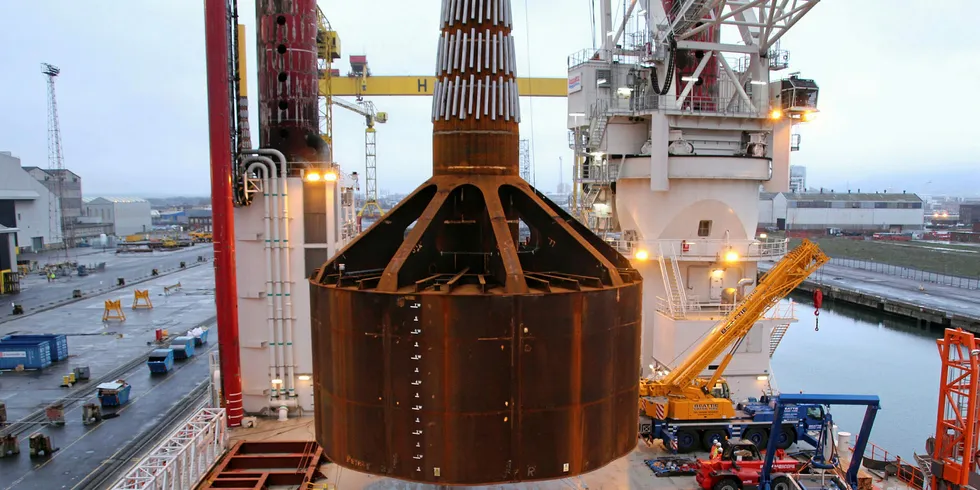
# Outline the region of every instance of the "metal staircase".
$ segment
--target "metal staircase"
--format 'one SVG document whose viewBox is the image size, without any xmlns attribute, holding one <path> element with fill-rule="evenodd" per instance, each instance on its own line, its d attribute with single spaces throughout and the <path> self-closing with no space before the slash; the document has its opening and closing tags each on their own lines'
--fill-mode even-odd
<svg viewBox="0 0 980 490">
<path fill-rule="evenodd" d="M 660 258 L 659 262 L 661 271 L 668 297 L 667 299 L 672 317 L 676 319 L 684 318 L 686 314 L 687 299 L 681 278 L 680 270 L 672 250 L 670 254 L 665 253 L 662 243 L 659 247 L 659 252 Z"/>
<path fill-rule="evenodd" d="M 932 466 L 933 460 L 931 457 L 917 454 L 918 453 L 913 453 L 914 459 L 916 460 L 918 467 L 922 472 L 924 477 L 923 480 L 923 490 L 929 490 L 932 479 Z"/>
<path fill-rule="evenodd" d="M 790 325 L 788 324 L 778 324 L 774 326 L 770 338 L 770 352 L 769 356 L 772 357 L 774 353 L 788 329 Z"/>
<path fill-rule="evenodd" d="M 603 100 L 598 100 L 592 107 L 590 116 L 590 122 L 586 147 L 595 152 L 599 148 L 605 135 L 609 117 L 607 109 L 607 101 Z"/>
</svg>

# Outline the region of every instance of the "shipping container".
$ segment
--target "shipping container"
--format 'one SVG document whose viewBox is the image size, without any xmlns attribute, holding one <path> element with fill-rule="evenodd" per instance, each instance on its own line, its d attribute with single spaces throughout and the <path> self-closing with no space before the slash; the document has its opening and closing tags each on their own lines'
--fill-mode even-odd
<svg viewBox="0 0 980 490">
<path fill-rule="evenodd" d="M 51 361 L 56 362 L 66 359 L 69 355 L 67 339 L 66 335 L 44 334 L 27 334 L 23 335 L 8 335 L 0 338 L 0 343 L 10 340 L 46 340 L 51 342 Z"/>
<path fill-rule="evenodd" d="M 26 369 L 42 369 L 52 365 L 50 343 L 47 341 L 37 341 L 35 342 L 0 342 L 0 369 L 15 369 L 21 365 Z"/>
</svg>

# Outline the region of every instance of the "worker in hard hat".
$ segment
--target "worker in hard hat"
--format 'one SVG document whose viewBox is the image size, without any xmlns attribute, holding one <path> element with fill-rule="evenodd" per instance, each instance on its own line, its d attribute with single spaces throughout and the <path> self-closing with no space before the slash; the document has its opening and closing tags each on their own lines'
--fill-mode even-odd
<svg viewBox="0 0 980 490">
<path fill-rule="evenodd" d="M 710 451 L 710 459 L 715 459 L 720 458 L 723 451 L 722 449 L 722 445 L 720 441 L 715 441 Z"/>
</svg>

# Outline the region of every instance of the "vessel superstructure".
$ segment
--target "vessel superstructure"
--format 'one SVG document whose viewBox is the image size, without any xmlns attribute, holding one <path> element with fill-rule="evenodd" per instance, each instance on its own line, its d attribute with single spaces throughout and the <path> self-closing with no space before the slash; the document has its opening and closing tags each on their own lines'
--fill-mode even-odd
<svg viewBox="0 0 980 490">
<path fill-rule="evenodd" d="M 786 251 L 786 240 L 771 240 L 757 233 L 759 191 L 788 191 L 790 153 L 798 147 L 797 126 L 816 115 L 817 85 L 794 74 L 780 81 L 772 76 L 788 67 L 788 52 L 779 48 L 779 39 L 819 1 L 801 1 L 786 5 L 762 1 L 631 1 L 619 22 L 613 23 L 611 1 L 599 1 L 600 46 L 568 57 L 568 127 L 575 154 L 573 211 L 584 223 L 628 254 L 645 279 L 642 360 L 645 376 L 665 371 L 683 359 L 716 322 L 755 286 L 759 261 L 778 260 Z M 769 359 L 786 330 L 796 319 L 791 307 L 773 309 L 742 342 L 726 374 L 734 399 L 754 397 L 773 391 Z"/>
</svg>

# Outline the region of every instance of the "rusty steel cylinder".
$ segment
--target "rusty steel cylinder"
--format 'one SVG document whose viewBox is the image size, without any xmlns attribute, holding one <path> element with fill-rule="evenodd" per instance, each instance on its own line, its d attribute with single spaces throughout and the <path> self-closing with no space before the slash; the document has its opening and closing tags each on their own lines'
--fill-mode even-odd
<svg viewBox="0 0 980 490">
<path fill-rule="evenodd" d="M 318 133 L 318 75 L 316 42 L 317 30 L 316 0 L 256 0 L 256 9 L 259 103 L 259 130 L 261 147 L 277 149 L 284 153 L 290 162 L 317 162 L 322 160 L 324 144 Z"/>
<path fill-rule="evenodd" d="M 413 481 L 447 485 L 486 484 L 569 477 L 596 469 L 630 452 L 637 443 L 640 351 L 641 278 L 626 258 L 518 176 L 519 109 L 510 0 L 444 0 L 437 63 L 438 80 L 433 97 L 433 176 L 314 273 L 311 280 L 316 439 L 333 462 L 348 469 Z"/>
</svg>

